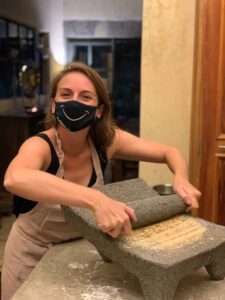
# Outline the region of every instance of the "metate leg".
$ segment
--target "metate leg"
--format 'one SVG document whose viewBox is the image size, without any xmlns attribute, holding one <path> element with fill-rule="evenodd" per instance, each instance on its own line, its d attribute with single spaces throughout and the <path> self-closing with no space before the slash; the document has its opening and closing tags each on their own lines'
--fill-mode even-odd
<svg viewBox="0 0 225 300">
<path fill-rule="evenodd" d="M 180 279 L 176 278 L 172 272 L 167 272 L 167 273 L 163 275 L 160 273 L 155 273 L 153 278 L 152 274 L 148 276 L 144 276 L 140 278 L 139 279 L 141 286 L 143 294 L 145 300 L 173 300 L 174 298 L 175 292 Z M 151 280 L 148 279 L 151 278 Z"/>
<path fill-rule="evenodd" d="M 208 273 L 211 278 L 211 279 L 216 281 L 219 280 L 223 280 L 225 276 L 225 257 L 220 257 L 218 256 L 216 260 L 209 265 L 205 267 Z"/>
</svg>

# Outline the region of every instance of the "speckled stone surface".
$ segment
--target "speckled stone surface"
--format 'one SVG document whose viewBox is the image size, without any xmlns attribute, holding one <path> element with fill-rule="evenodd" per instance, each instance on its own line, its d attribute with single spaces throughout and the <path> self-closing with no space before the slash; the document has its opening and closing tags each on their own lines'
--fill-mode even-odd
<svg viewBox="0 0 225 300">
<path fill-rule="evenodd" d="M 88 240 L 95 245 L 99 252 L 107 259 L 115 262 L 119 264 L 138 278 L 143 292 L 144 299 L 149 300 L 168 300 L 173 299 L 178 283 L 184 276 L 201 267 L 205 266 L 212 280 L 220 280 L 224 278 L 225 274 L 225 228 L 205 221 L 198 218 L 194 218 L 186 214 L 182 214 L 179 218 L 173 217 L 184 212 L 185 208 L 181 200 L 176 195 L 168 197 L 164 195 L 162 200 L 142 179 L 136 179 L 104 186 L 101 191 L 107 194 L 112 198 L 129 203 L 130 207 L 139 200 L 139 206 L 138 219 L 140 220 L 147 215 L 151 217 L 151 209 L 157 217 L 158 227 L 145 227 L 135 230 L 135 235 L 129 239 L 124 237 L 114 239 L 103 233 L 97 227 L 94 218 L 90 210 L 67 207 L 63 207 L 64 214 L 67 221 L 72 224 Z M 166 211 L 166 218 L 171 217 L 171 221 L 164 221 L 165 217 L 162 213 Z M 177 211 L 173 209 L 178 202 Z M 157 205 L 155 199 L 158 199 Z M 178 229 L 175 227 L 178 223 Z"/>
<path fill-rule="evenodd" d="M 138 280 L 129 272 L 116 263 L 105 263 L 99 255 L 95 247 L 83 238 L 78 240 L 57 245 L 51 248 L 44 256 L 30 275 L 15 294 L 11 300 L 143 300 L 143 294 Z M 225 300 L 225 280 L 219 281 L 211 281 L 205 269 L 202 268 L 191 273 L 180 281 L 175 294 L 174 300 Z"/>
</svg>

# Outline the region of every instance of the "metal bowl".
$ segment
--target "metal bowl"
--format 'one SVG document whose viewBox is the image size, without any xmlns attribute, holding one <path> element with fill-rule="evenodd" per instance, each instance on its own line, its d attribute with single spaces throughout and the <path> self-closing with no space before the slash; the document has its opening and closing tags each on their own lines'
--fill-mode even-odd
<svg viewBox="0 0 225 300">
<path fill-rule="evenodd" d="M 168 195 L 176 193 L 174 192 L 172 184 L 161 184 L 153 186 L 153 189 L 160 195 Z"/>
</svg>

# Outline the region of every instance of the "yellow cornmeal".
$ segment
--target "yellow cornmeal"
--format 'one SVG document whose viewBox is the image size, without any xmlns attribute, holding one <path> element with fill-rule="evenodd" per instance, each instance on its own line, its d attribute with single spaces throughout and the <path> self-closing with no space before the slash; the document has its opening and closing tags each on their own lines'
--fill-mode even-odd
<svg viewBox="0 0 225 300">
<path fill-rule="evenodd" d="M 180 215 L 162 222 L 151 225 L 134 230 L 130 236 L 123 237 L 126 246 L 139 246 L 144 248 L 159 249 L 172 248 L 186 244 L 191 243 L 196 240 L 200 238 L 207 229 L 203 226 L 192 217 L 184 215 Z"/>
</svg>

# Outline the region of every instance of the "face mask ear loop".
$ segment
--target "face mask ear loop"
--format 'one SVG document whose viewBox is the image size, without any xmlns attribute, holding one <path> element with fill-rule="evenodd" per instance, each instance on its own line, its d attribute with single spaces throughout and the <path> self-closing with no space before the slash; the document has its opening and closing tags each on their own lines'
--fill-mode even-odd
<svg viewBox="0 0 225 300">
<path fill-rule="evenodd" d="M 55 98 L 52 97 L 53 102 L 56 107 L 56 103 Z M 52 115 L 55 115 L 55 112 L 52 112 Z M 55 108 L 55 110 L 56 110 L 56 109 Z"/>
<path fill-rule="evenodd" d="M 102 117 L 97 117 L 95 114 L 95 122 L 98 122 L 101 118 Z M 96 108 L 96 109 L 100 108 L 101 104 L 102 105 L 104 106 L 105 105 L 101 103 L 97 105 Z"/>
<path fill-rule="evenodd" d="M 97 108 L 100 108 L 98 107 L 103 106 L 103 112 L 105 107 L 104 103 L 99 103 L 101 104 L 98 104 Z M 101 118 L 102 117 L 96 117 L 96 119 L 98 122 Z"/>
</svg>

